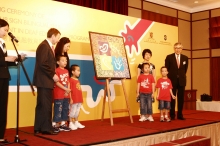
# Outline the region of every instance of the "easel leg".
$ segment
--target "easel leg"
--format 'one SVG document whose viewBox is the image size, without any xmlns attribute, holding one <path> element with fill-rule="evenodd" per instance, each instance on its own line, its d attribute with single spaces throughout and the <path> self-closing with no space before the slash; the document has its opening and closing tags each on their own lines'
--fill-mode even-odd
<svg viewBox="0 0 220 146">
<path fill-rule="evenodd" d="M 129 113 L 131 123 L 133 123 L 133 119 L 131 114 L 129 105 L 128 100 L 127 91 L 126 93 L 125 82 L 124 84 L 125 79 L 122 79 L 121 81 L 124 93 L 126 103 L 128 111 L 128 115 Z"/>
<path fill-rule="evenodd" d="M 106 98 L 106 90 L 107 88 L 105 84 L 104 93 L 103 101 L 102 114 L 101 121 L 103 121 L 104 117 L 105 108 Z"/>
<path fill-rule="evenodd" d="M 109 111 L 111 126 L 115 125 L 113 123 L 112 109 L 111 104 L 110 92 L 109 89 L 109 79 L 106 79 L 106 84 L 108 99 Z"/>
</svg>

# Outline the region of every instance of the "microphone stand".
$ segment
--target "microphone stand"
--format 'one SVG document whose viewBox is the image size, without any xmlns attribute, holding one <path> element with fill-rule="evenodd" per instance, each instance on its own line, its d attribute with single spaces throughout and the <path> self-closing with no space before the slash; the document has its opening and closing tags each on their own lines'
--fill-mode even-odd
<svg viewBox="0 0 220 146">
<path fill-rule="evenodd" d="M 26 79 L 27 79 L 32 91 L 32 94 L 35 96 L 33 85 L 32 85 L 27 73 L 22 61 L 21 56 L 21 54 L 20 56 L 15 45 L 14 40 L 12 37 L 11 40 L 12 42 L 18 57 L 17 62 L 18 62 L 17 67 L 17 111 L 16 115 L 17 113 L 16 124 L 16 133 L 14 141 L 14 143 L 18 143 L 23 145 L 27 145 L 28 144 L 24 144 L 20 142 L 26 141 L 28 140 L 20 140 L 18 132 L 19 132 L 19 95 L 20 91 L 19 93 L 20 81 L 20 67 L 21 65 L 24 72 Z M 11 144 L 10 142 L 9 144 Z"/>
</svg>

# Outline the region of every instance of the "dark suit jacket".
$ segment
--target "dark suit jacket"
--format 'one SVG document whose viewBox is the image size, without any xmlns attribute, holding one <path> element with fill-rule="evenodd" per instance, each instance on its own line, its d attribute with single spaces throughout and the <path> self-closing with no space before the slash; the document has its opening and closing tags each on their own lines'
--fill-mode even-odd
<svg viewBox="0 0 220 146">
<path fill-rule="evenodd" d="M 53 76 L 55 75 L 55 71 L 56 61 L 52 50 L 50 46 L 47 41 L 48 40 L 44 40 L 38 47 L 36 51 L 36 61 L 34 73 L 33 80 L 33 85 L 38 86 L 36 87 L 48 88 L 53 89 L 54 85 L 54 83 Z"/>
<path fill-rule="evenodd" d="M 165 66 L 167 67 L 169 74 L 168 72 L 168 77 L 171 81 L 173 85 L 176 85 L 177 83 L 178 78 L 179 80 L 179 85 L 182 86 L 186 86 L 186 74 L 188 67 L 188 57 L 182 54 L 180 54 L 180 66 L 178 69 L 175 53 L 172 54 L 168 55 L 167 56 L 165 60 Z"/>
<path fill-rule="evenodd" d="M 3 51 L 1 47 L 0 48 L 0 78 L 10 78 L 10 74 L 8 68 L 8 66 L 13 66 L 17 65 L 13 62 L 9 62 L 5 61 L 5 57 L 7 56 L 7 51 L 5 54 Z"/>
</svg>

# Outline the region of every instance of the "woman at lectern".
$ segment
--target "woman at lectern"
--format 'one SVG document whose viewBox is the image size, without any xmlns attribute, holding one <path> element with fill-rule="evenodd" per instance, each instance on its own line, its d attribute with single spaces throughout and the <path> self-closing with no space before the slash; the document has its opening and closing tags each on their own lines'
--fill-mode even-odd
<svg viewBox="0 0 220 146">
<path fill-rule="evenodd" d="M 7 118 L 7 111 L 8 97 L 8 93 L 9 85 L 10 75 L 9 71 L 8 66 L 13 66 L 16 64 L 14 63 L 17 58 L 16 56 L 9 56 L 8 57 L 7 52 L 4 39 L 3 39 L 7 34 L 9 29 L 9 25 L 8 22 L 2 19 L 0 19 L 0 116 L 1 114 L 0 123 L 0 146 L 2 142 L 3 143 L 8 143 L 8 142 L 4 137 L 5 132 L 6 128 Z"/>
</svg>

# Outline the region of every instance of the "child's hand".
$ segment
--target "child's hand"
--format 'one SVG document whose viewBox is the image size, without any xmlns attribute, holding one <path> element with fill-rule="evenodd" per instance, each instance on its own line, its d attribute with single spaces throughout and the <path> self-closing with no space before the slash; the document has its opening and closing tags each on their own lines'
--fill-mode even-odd
<svg viewBox="0 0 220 146">
<path fill-rule="evenodd" d="M 157 95 L 156 99 L 158 100 L 159 98 Z"/>
<path fill-rule="evenodd" d="M 59 78 L 55 73 L 53 77 L 54 82 L 58 82 L 59 80 Z"/>
<path fill-rule="evenodd" d="M 176 96 L 172 95 L 172 98 L 175 99 L 176 99 Z"/>
<path fill-rule="evenodd" d="M 64 97 L 67 97 L 69 95 L 66 91 L 64 94 Z"/>
<path fill-rule="evenodd" d="M 152 103 L 156 102 L 155 101 L 153 93 L 152 96 Z"/>
<path fill-rule="evenodd" d="M 139 92 L 138 94 L 137 92 L 136 101 L 136 102 L 140 102 Z"/>
<path fill-rule="evenodd" d="M 153 99 L 152 97 L 152 103 L 156 102 L 155 101 L 154 97 Z"/>
<path fill-rule="evenodd" d="M 154 97 L 153 93 L 151 97 L 154 98 Z"/>
<path fill-rule="evenodd" d="M 71 98 L 70 103 L 71 104 L 73 104 L 73 100 Z"/>
<path fill-rule="evenodd" d="M 68 95 L 71 91 L 71 89 L 67 88 L 66 87 L 66 91 L 65 89 L 66 93 L 68 93 Z"/>
<path fill-rule="evenodd" d="M 140 102 L 140 98 L 139 95 L 136 99 L 136 102 Z"/>
</svg>

